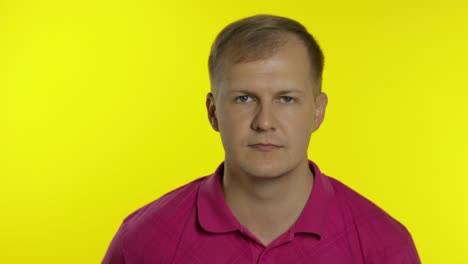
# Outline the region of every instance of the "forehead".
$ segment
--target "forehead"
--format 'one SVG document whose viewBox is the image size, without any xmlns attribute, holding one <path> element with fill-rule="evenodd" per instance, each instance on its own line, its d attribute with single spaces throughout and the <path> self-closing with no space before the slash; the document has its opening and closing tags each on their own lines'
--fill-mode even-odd
<svg viewBox="0 0 468 264">
<path fill-rule="evenodd" d="M 290 38 L 270 56 L 268 58 L 247 62 L 242 62 L 233 64 L 227 67 L 223 89 L 229 90 L 244 89 L 281 89 L 310 89 L 313 84 L 310 61 L 306 48 L 302 42 L 295 38 Z"/>
</svg>

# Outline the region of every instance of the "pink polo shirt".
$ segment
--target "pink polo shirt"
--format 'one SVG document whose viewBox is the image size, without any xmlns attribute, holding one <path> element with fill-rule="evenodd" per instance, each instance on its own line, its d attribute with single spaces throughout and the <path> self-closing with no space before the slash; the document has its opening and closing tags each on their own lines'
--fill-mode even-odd
<svg viewBox="0 0 468 264">
<path fill-rule="evenodd" d="M 339 264 L 354 263 L 398 264 L 403 263 L 411 264 L 420 262 L 413 240 L 405 227 L 377 206 L 342 183 L 321 173 L 319 169 L 313 162 L 308 161 L 315 178 L 311 194 L 303 211 L 296 223 L 287 231 L 266 247 L 260 242 L 244 227 L 240 224 L 228 207 L 222 192 L 221 179 L 223 172 L 223 164 L 220 165 L 214 174 L 196 180 L 169 193 L 133 213 L 126 218 L 112 241 L 102 263 L 107 264 L 177 263 L 210 264 L 235 264 L 262 263 L 266 264 L 313 263 Z"/>
</svg>

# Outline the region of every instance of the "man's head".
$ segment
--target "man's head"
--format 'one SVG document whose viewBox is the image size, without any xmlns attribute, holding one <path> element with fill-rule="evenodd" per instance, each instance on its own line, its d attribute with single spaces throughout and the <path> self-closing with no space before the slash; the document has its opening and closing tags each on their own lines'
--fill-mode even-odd
<svg viewBox="0 0 468 264">
<path fill-rule="evenodd" d="M 254 16 L 231 24 L 222 31 L 214 43 L 209 62 L 212 92 L 208 94 L 206 104 L 211 125 L 215 130 L 220 132 L 225 152 L 225 165 L 237 172 L 254 176 L 270 178 L 283 175 L 296 169 L 300 164 L 307 165 L 307 150 L 311 134 L 319 127 L 323 119 L 327 101 L 326 95 L 320 91 L 323 63 L 323 56 L 317 44 L 303 26 L 290 19 L 272 16 Z"/>
</svg>

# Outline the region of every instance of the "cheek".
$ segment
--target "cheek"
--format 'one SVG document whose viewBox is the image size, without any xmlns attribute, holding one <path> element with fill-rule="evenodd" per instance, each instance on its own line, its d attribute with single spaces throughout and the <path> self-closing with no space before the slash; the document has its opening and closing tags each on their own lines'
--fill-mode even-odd
<svg viewBox="0 0 468 264">
<path fill-rule="evenodd" d="M 242 144 L 241 140 L 245 140 L 246 135 L 249 131 L 249 116 L 244 112 L 236 111 L 238 112 L 232 111 L 222 111 L 218 116 L 218 121 L 220 132 L 223 142 L 226 147 L 230 145 L 237 145 Z"/>
<path fill-rule="evenodd" d="M 303 141 L 307 138 L 310 137 L 312 129 L 311 121 L 309 120 L 308 120 L 306 121 L 297 122 L 294 126 L 294 131 L 292 131 L 290 132 L 294 134 L 294 138 L 298 141 Z"/>
<path fill-rule="evenodd" d="M 250 107 L 233 107 L 226 106 L 219 111 L 218 117 L 220 122 L 225 128 L 230 129 L 245 128 L 245 126 L 249 124 L 253 114 L 254 108 Z"/>
<path fill-rule="evenodd" d="M 285 127 L 286 131 L 288 131 L 288 135 L 289 139 L 299 145 L 303 145 L 304 143 L 309 141 L 310 136 L 313 130 L 314 116 L 309 113 L 297 113 L 296 111 L 295 115 L 289 117 L 290 122 L 287 123 Z"/>
</svg>

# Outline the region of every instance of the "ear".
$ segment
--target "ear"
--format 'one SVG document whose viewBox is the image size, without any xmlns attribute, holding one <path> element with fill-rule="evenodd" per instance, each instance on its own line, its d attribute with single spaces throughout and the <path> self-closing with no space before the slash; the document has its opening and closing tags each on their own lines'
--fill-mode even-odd
<svg viewBox="0 0 468 264">
<path fill-rule="evenodd" d="M 215 103 L 214 96 L 211 92 L 207 94 L 206 101 L 206 105 L 208 116 L 209 121 L 211 125 L 214 130 L 219 132 L 218 121 L 217 117 L 216 116 L 216 108 Z"/>
<path fill-rule="evenodd" d="M 320 93 L 315 99 L 315 118 L 313 127 L 313 131 L 315 131 L 319 128 L 323 121 L 325 116 L 325 112 L 328 102 L 328 98 L 326 94 L 324 93 Z"/>
</svg>

